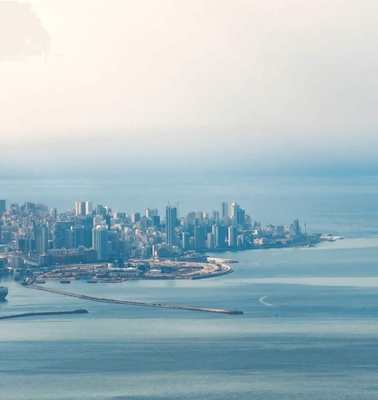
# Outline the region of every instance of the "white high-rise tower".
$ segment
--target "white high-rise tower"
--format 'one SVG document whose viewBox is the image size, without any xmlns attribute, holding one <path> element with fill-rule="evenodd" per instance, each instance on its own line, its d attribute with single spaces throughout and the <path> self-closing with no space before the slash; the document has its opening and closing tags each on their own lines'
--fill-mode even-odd
<svg viewBox="0 0 378 400">
<path fill-rule="evenodd" d="M 75 203 L 75 215 L 78 216 L 84 216 L 85 214 L 85 204 L 87 203 L 78 201 L 76 202 Z"/>
<path fill-rule="evenodd" d="M 88 201 L 86 201 L 85 204 L 85 213 L 86 215 L 90 215 L 93 214 L 93 209 L 92 202 Z"/>
</svg>

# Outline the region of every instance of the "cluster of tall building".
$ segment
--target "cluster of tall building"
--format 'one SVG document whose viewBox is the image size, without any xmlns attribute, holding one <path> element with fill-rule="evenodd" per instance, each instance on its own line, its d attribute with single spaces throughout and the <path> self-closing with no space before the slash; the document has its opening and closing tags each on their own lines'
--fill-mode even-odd
<svg viewBox="0 0 378 400">
<path fill-rule="evenodd" d="M 11 204 L 7 210 L 5 200 L 0 200 L 0 252 L 10 255 L 11 261 L 17 264 L 21 259 L 32 265 L 44 265 L 64 263 L 110 261 L 121 259 L 155 257 L 165 258 L 181 256 L 191 251 L 238 249 L 281 244 L 286 245 L 302 237 L 298 220 L 286 227 L 269 225 L 264 229 L 248 215 L 237 203 L 233 202 L 230 207 L 227 202 L 222 203 L 221 211 L 205 212 L 190 212 L 184 217 L 179 217 L 177 206 L 167 205 L 164 216 L 160 216 L 157 209 L 147 209 L 144 214 L 137 212 L 130 214 L 122 212 L 113 212 L 110 207 L 98 205 L 94 208 L 90 201 L 77 201 L 73 209 L 59 214 L 56 209 L 49 209 L 46 205 L 27 202 L 22 205 Z"/>
</svg>

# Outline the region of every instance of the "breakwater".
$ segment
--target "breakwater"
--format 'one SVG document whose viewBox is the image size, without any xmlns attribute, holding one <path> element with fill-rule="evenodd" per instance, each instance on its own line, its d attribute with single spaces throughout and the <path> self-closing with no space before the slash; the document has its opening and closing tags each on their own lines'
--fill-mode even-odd
<svg viewBox="0 0 378 400">
<path fill-rule="evenodd" d="M 16 314 L 4 316 L 0 316 L 0 320 L 5 319 L 10 319 L 27 317 L 36 316 L 46 316 L 57 315 L 78 314 L 87 314 L 88 312 L 89 311 L 82 309 L 78 309 L 80 310 L 68 311 L 62 311 L 42 312 L 36 312 L 26 313 Z"/>
<path fill-rule="evenodd" d="M 160 308 L 182 310 L 193 311 L 197 311 L 215 313 L 234 315 L 240 315 L 245 314 L 241 311 L 216 308 L 198 307 L 175 305 L 170 305 L 158 303 L 137 302 L 133 301 L 111 299 L 107 298 L 101 298 L 90 296 L 73 293 L 55 289 L 44 287 L 39 286 L 35 284 L 30 284 L 25 286 L 26 287 L 32 289 L 58 294 L 66 296 L 78 298 L 84 300 L 106 303 L 119 304 L 131 306 L 151 307 Z"/>
</svg>

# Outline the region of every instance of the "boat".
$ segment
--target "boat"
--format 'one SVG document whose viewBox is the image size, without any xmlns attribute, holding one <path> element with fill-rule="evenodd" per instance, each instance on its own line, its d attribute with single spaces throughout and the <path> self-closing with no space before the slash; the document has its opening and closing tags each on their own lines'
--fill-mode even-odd
<svg viewBox="0 0 378 400">
<path fill-rule="evenodd" d="M 6 287 L 0 286 L 0 301 L 4 301 L 8 293 L 8 289 Z"/>
</svg>

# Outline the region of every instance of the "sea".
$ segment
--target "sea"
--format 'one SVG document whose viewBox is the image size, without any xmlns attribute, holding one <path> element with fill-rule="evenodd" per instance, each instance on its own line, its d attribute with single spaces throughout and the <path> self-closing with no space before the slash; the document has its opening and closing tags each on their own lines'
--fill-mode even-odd
<svg viewBox="0 0 378 400">
<path fill-rule="evenodd" d="M 266 400 L 291 399 L 341 400 L 378 399 L 378 189 L 376 177 L 269 177 L 248 177 L 207 181 L 203 179 L 178 180 L 119 181 L 26 180 L 22 182 L 3 179 L 0 183 L 0 198 L 6 198 L 8 203 L 30 201 L 44 203 L 61 211 L 73 207 L 73 202 L 87 200 L 111 206 L 113 211 L 142 212 L 146 207 L 157 208 L 163 216 L 167 202 L 179 203 L 179 212 L 220 210 L 222 201 L 237 202 L 252 218 L 265 224 L 289 224 L 296 218 L 310 232 L 329 233 L 344 238 L 333 242 L 324 242 L 315 247 L 242 251 L 208 254 L 235 260 L 234 273 L 210 279 L 187 281 L 128 281 L 121 283 L 88 284 L 83 280 L 64 285 L 58 282 L 48 282 L 45 286 L 92 296 L 126 300 L 242 310 L 245 315 L 227 315 L 181 310 L 150 308 L 93 302 L 25 288 L 8 277 L 0 277 L 0 284 L 9 288 L 8 300 L 0 303 L 0 316 L 18 313 L 86 309 L 89 314 L 42 316 L 0 321 L 0 399 L 26 400 L 133 399 L 257 399 Z"/>
</svg>

